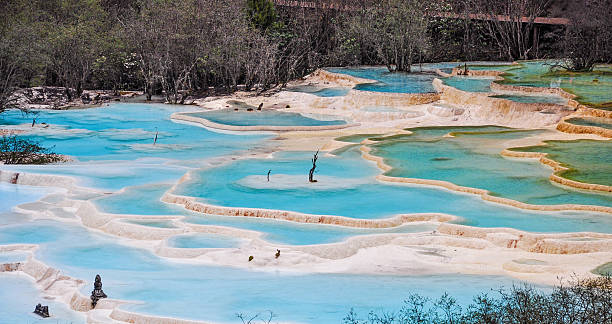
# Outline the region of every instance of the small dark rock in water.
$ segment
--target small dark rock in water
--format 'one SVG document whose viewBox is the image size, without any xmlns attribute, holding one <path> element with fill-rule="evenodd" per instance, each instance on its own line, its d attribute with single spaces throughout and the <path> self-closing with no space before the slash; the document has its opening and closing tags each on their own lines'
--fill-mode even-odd
<svg viewBox="0 0 612 324">
<path fill-rule="evenodd" d="M 234 111 L 238 111 L 239 109 L 238 108 L 234 108 Z"/>
<path fill-rule="evenodd" d="M 249 256 L 249 262 L 250 262 L 255 258 L 252 256 L 253 255 Z"/>
<path fill-rule="evenodd" d="M 290 108 L 290 105 L 288 103 L 285 108 Z"/>
<path fill-rule="evenodd" d="M 248 108 L 247 111 L 252 111 L 255 109 L 251 108 Z"/>
<path fill-rule="evenodd" d="M 98 275 L 96 275 L 94 285 L 94 289 L 91 294 L 90 298 L 92 301 L 92 307 L 95 308 L 99 299 L 103 298 L 107 298 L 107 295 L 103 292 L 102 288 L 101 277 Z"/>
<path fill-rule="evenodd" d="M 262 102 L 258 107 L 257 110 L 260 111 L 262 110 L 263 104 Z"/>
<path fill-rule="evenodd" d="M 445 161 L 452 160 L 451 158 L 445 157 L 435 157 L 437 158 L 432 158 L 431 161 Z"/>
<path fill-rule="evenodd" d="M 37 304 L 33 313 L 34 313 L 44 318 L 46 318 L 50 317 L 48 309 L 48 306 L 43 306 L 39 303 L 40 304 Z"/>
</svg>

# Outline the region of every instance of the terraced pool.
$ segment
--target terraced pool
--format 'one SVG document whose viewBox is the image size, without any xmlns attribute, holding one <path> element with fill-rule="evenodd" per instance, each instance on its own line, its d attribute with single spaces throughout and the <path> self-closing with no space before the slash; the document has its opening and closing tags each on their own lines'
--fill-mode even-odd
<svg viewBox="0 0 612 324">
<path fill-rule="evenodd" d="M 426 273 L 417 266 L 406 266 L 405 275 L 382 275 L 307 273 L 287 270 L 253 271 L 246 259 L 242 268 L 214 266 L 193 260 L 173 260 L 154 254 L 164 242 L 127 240 L 86 228 L 76 215 L 77 211 L 96 218 L 95 210 L 78 210 L 67 202 L 93 203 L 101 213 L 127 214 L 116 218 L 127 225 L 138 225 L 152 231 L 174 230 L 182 234 L 166 241 L 169 246 L 181 249 L 203 248 L 234 249 L 251 244 L 250 239 L 181 231 L 191 225 L 213 225 L 259 232 L 263 240 L 279 246 L 325 244 L 343 241 L 355 236 L 388 233 L 432 233 L 437 224 L 420 222 L 392 228 L 376 229 L 348 228 L 334 225 L 302 224 L 288 221 L 202 214 L 188 211 L 180 206 L 163 203 L 160 198 L 168 191 L 193 197 L 208 204 L 274 209 L 366 219 L 380 219 L 403 213 L 444 213 L 459 216 L 458 223 L 486 227 L 508 227 L 539 232 L 612 231 L 612 217 L 592 212 L 532 212 L 486 202 L 477 196 L 461 194 L 439 188 L 385 183 L 375 178 L 382 171 L 362 157 L 357 145 L 334 155 L 320 154 L 314 184 L 307 181 L 313 152 L 270 153 L 274 147 L 269 135 L 237 135 L 217 133 L 190 124 L 171 121 L 171 114 L 180 110 L 197 111 L 184 106 L 128 104 L 113 104 L 103 108 L 67 111 L 41 111 L 37 117 L 39 126 L 30 127 L 31 118 L 14 111 L 0 114 L 0 126 L 25 131 L 24 135 L 55 147 L 54 151 L 73 157 L 73 163 L 42 166 L 0 166 L 2 170 L 75 177 L 78 187 L 56 190 L 0 183 L 0 244 L 38 244 L 33 256 L 66 275 L 87 281 L 80 291 L 89 296 L 93 276 L 101 274 L 105 291 L 111 298 L 135 302 L 120 308 L 147 314 L 220 322 L 236 322 L 235 312 L 253 314 L 272 310 L 282 322 L 320 323 L 339 322 L 351 308 L 364 314 L 371 310 L 398 309 L 408 294 L 418 293 L 435 298 L 447 292 L 465 306 L 478 293 L 513 283 L 508 277 L 460 275 L 446 272 Z M 375 134 L 354 135 L 340 140 L 357 143 L 373 136 L 379 143 L 372 146 L 393 168 L 392 175 L 441 179 L 490 190 L 500 195 L 539 204 L 555 204 L 561 201 L 585 204 L 612 205 L 608 196 L 581 193 L 551 186 L 546 178 L 550 171 L 536 162 L 508 160 L 497 155 L 504 143 L 540 132 L 511 130 L 496 127 L 472 128 L 447 128 L 414 129 L 414 134 L 377 138 Z M 21 277 L 0 274 L 0 299 L 9 298 L 9 308 L 0 307 L 0 317 L 15 323 L 29 318 L 34 300 L 42 299 L 33 283 Z M 562 162 L 597 171 L 583 176 L 608 181 L 607 157 L 578 159 L 562 153 Z M 49 301 L 56 320 L 79 323 L 86 320 L 57 301 Z M 323 122 L 341 122 L 293 115 L 274 117 L 271 122 L 307 125 Z M 607 152 L 601 143 L 561 144 L 561 151 Z M 27 257 L 29 252 L 0 253 L 0 261 L 10 262 Z M 265 116 L 255 112 L 232 111 L 225 115 Z M 188 172 L 192 178 L 173 187 Z M 455 137 L 444 136 L 454 130 Z M 414 251 L 418 247 L 400 246 Z"/>
<path fill-rule="evenodd" d="M 571 118 L 566 120 L 566 122 L 577 125 L 587 126 L 591 126 L 609 129 L 612 129 L 612 120 L 607 118 L 589 117 L 578 117 L 574 118 Z"/>
<path fill-rule="evenodd" d="M 235 111 L 232 109 L 223 109 L 219 110 L 195 113 L 189 115 L 206 119 L 215 123 L 236 126 L 317 126 L 340 125 L 345 125 L 347 121 L 327 118 L 329 120 L 308 117 L 298 113 L 264 110 L 266 111 Z M 317 117 L 324 118 L 322 115 Z"/>
</svg>

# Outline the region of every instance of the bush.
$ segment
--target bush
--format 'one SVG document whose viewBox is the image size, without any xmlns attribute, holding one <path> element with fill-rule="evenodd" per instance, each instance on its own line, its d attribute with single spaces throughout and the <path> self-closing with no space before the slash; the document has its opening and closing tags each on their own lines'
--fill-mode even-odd
<svg viewBox="0 0 612 324">
<path fill-rule="evenodd" d="M 546 324 L 581 323 L 585 324 L 612 323 L 612 277 L 601 277 L 593 279 L 578 280 L 568 285 L 559 285 L 550 292 L 546 292 L 528 285 L 514 286 L 508 290 L 500 289 L 496 297 L 485 294 L 476 296 L 471 304 L 465 308 L 461 308 L 454 299 L 446 294 L 437 300 L 433 300 L 417 295 L 411 295 L 405 300 L 402 308 L 398 312 L 369 313 L 367 319 L 361 320 L 352 309 L 343 320 L 343 324 L 402 324 L 407 323 L 436 324 L 440 323 L 449 324 L 459 323 L 466 324 L 532 324 L 541 323 Z"/>
<path fill-rule="evenodd" d="M 4 136 L 0 139 L 0 162 L 7 164 L 45 164 L 63 161 L 63 157 L 62 156 L 52 152 L 51 149 L 40 146 L 40 143 L 33 140 L 20 138 L 14 135 Z"/>
</svg>

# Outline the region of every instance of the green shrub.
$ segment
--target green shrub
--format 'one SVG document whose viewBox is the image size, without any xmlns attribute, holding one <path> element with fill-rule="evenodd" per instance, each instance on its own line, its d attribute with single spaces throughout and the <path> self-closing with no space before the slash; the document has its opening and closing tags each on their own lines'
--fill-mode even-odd
<svg viewBox="0 0 612 324">
<path fill-rule="evenodd" d="M 64 160 L 62 156 L 52 152 L 50 148 L 41 147 L 39 142 L 33 140 L 21 138 L 14 135 L 7 136 L 3 136 L 0 140 L 0 162 L 7 164 L 45 164 L 59 162 Z"/>
</svg>

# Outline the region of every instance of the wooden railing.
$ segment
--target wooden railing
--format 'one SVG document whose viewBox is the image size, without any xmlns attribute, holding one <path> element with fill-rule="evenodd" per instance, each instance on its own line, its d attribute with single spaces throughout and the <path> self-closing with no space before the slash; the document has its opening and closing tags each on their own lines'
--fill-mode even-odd
<svg viewBox="0 0 612 324">
<path fill-rule="evenodd" d="M 348 5 L 331 1 L 320 1 L 316 2 L 312 1 L 288 0 L 272 0 L 277 6 L 310 8 L 327 9 L 353 11 L 358 9 Z M 560 18 L 538 17 L 533 18 L 529 17 L 522 17 L 521 22 L 527 23 L 532 21 L 536 24 L 551 25 L 569 25 L 570 23 L 569 19 L 565 18 Z M 486 20 L 509 21 L 514 21 L 514 19 L 509 16 L 500 15 L 496 16 L 485 14 L 469 14 L 468 17 L 474 20 Z M 457 18 L 458 19 L 466 17 L 462 14 L 450 12 L 433 12 L 428 15 L 435 17 Z"/>
</svg>

